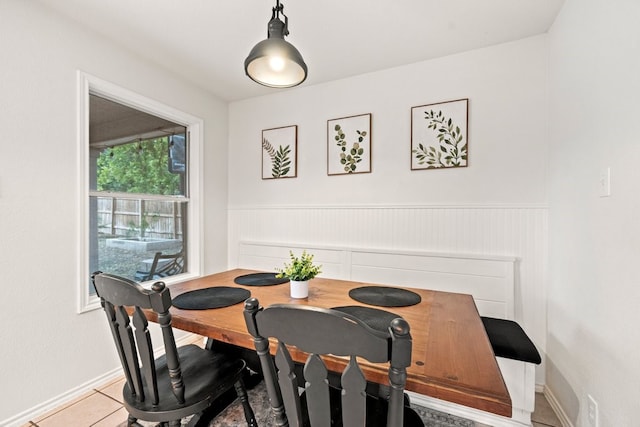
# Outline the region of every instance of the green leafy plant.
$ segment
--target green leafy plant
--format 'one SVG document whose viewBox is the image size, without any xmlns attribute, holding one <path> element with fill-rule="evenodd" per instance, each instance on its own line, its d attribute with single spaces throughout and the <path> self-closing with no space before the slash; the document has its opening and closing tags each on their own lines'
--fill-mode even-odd
<svg viewBox="0 0 640 427">
<path fill-rule="evenodd" d="M 313 255 L 306 252 L 304 249 L 300 257 L 294 255 L 293 251 L 290 251 L 290 255 L 291 263 L 284 263 L 284 268 L 276 268 L 277 273 L 276 278 L 287 278 L 296 281 L 305 281 L 313 279 L 317 275 L 321 273 L 321 265 L 313 265 Z"/>
<path fill-rule="evenodd" d="M 263 148 L 271 158 L 272 166 L 272 178 L 278 178 L 286 176 L 290 172 L 291 161 L 289 157 L 291 150 L 289 145 L 284 146 L 279 146 L 278 150 L 275 150 L 271 143 L 264 137 L 262 143 Z"/>
<path fill-rule="evenodd" d="M 354 142 L 351 148 L 347 152 L 347 144 L 346 137 L 340 125 L 336 124 L 334 128 L 336 134 L 335 139 L 341 150 L 340 157 L 340 162 L 344 167 L 345 172 L 352 173 L 356 171 L 357 163 L 362 162 L 362 156 L 364 153 L 364 149 L 360 145 L 368 133 L 365 131 L 356 130 L 358 137 L 358 142 Z"/>
<path fill-rule="evenodd" d="M 428 122 L 428 128 L 436 132 L 439 143 L 439 147 L 429 146 L 419 143 L 417 148 L 412 151 L 420 165 L 426 164 L 428 168 L 453 167 L 462 165 L 467 159 L 467 155 L 466 142 L 459 126 L 455 125 L 451 118 L 446 118 L 441 111 L 435 112 L 431 110 L 425 112 L 425 118 Z"/>
<path fill-rule="evenodd" d="M 102 191 L 107 191 L 167 195 L 176 195 L 181 193 L 181 174 L 172 173 L 168 168 L 168 146 L 169 142 L 167 137 L 149 139 L 115 146 L 104 150 L 97 159 L 97 190 Z"/>
</svg>

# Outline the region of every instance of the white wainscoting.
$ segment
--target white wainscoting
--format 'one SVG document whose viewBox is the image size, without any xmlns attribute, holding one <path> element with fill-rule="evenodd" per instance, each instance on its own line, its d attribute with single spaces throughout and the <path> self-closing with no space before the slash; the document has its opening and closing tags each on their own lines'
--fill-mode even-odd
<svg viewBox="0 0 640 427">
<path fill-rule="evenodd" d="M 238 254 L 237 267 L 250 269 L 271 271 L 274 265 L 281 266 L 290 260 L 290 250 L 298 255 L 304 250 L 314 255 L 314 262 L 322 266 L 322 277 L 361 282 L 471 294 L 481 315 L 513 320 L 514 316 L 514 273 L 517 260 L 513 257 L 496 256 L 492 257 L 472 254 L 455 254 L 415 251 L 401 251 L 386 249 L 335 247 L 323 247 L 312 243 L 300 244 L 293 243 L 251 242 L 240 241 Z"/>
<path fill-rule="evenodd" d="M 508 319 L 514 319 L 514 293 L 516 257 L 416 251 L 404 251 L 384 249 L 319 246 L 313 243 L 255 242 L 240 241 L 239 245 L 237 267 L 260 270 L 271 270 L 273 265 L 282 265 L 289 260 L 289 251 L 299 254 L 305 249 L 314 255 L 314 261 L 322 265 L 324 277 L 355 281 L 472 294 L 480 315 Z M 491 417 L 489 425 L 519 427 L 531 425 L 531 414 L 534 410 L 535 394 L 535 366 L 530 363 L 498 357 L 497 361 L 512 400 L 512 415 L 509 419 L 481 411 L 472 411 L 468 408 L 411 392 L 412 399 L 423 406 L 445 408 L 447 412 L 485 423 Z"/>
<path fill-rule="evenodd" d="M 238 264 L 238 250 L 241 241 L 296 243 L 330 247 L 349 247 L 445 253 L 479 254 L 517 258 L 514 297 L 515 320 L 521 324 L 543 355 L 543 364 L 536 368 L 536 384 L 544 385 L 544 358 L 546 330 L 547 207 L 539 205 L 512 205 L 413 206 L 245 206 L 228 208 L 228 267 L 235 268 Z M 335 266 L 325 265 L 327 277 Z M 281 266 L 273 265 L 270 269 Z"/>
</svg>

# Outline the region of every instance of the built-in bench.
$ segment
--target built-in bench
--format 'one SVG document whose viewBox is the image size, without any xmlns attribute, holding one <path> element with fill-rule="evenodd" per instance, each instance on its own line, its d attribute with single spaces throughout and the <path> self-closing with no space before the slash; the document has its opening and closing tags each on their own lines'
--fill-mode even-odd
<svg viewBox="0 0 640 427">
<path fill-rule="evenodd" d="M 414 393 L 410 393 L 414 402 L 497 427 L 502 426 L 530 426 L 535 398 L 535 363 L 539 363 L 539 355 L 534 345 L 515 321 L 515 257 L 441 253 L 382 249 L 337 247 L 265 242 L 240 242 L 236 267 L 271 271 L 288 261 L 290 249 L 298 254 L 304 249 L 314 255 L 314 260 L 323 266 L 322 276 L 331 278 L 469 294 L 473 296 L 486 329 L 512 400 L 513 414 L 509 419 Z"/>
</svg>

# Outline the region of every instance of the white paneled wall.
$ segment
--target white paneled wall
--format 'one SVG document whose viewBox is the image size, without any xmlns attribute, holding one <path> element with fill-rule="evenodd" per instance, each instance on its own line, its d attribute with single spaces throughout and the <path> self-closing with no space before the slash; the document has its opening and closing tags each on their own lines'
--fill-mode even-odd
<svg viewBox="0 0 640 427">
<path fill-rule="evenodd" d="M 257 242 L 241 241 L 237 261 L 237 267 L 257 270 L 272 271 L 274 266 L 279 266 L 289 262 L 290 250 L 299 255 L 303 249 L 312 254 L 315 262 L 322 266 L 321 277 L 359 282 L 469 294 L 473 296 L 480 315 L 514 320 L 514 266 L 517 261 L 514 257 L 443 253 L 386 249 L 343 247 L 326 247 L 311 243 L 302 244 L 287 242 Z"/>
<path fill-rule="evenodd" d="M 229 267 L 236 267 L 239 241 L 309 243 L 321 246 L 344 246 L 366 248 L 512 256 L 517 258 L 516 269 L 515 309 L 516 317 L 543 354 L 545 350 L 545 304 L 547 236 L 547 206 L 529 205 L 426 206 L 275 206 L 235 207 L 229 209 Z M 539 367 L 536 382 L 540 384 L 544 383 L 544 369 Z"/>
</svg>

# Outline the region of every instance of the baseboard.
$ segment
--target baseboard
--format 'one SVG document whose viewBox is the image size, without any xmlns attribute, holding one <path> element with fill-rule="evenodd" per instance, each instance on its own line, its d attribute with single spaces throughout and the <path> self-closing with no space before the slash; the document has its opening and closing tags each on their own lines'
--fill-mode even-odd
<svg viewBox="0 0 640 427">
<path fill-rule="evenodd" d="M 52 410 L 76 399 L 81 396 L 122 375 L 122 368 L 119 367 L 95 378 L 44 402 L 0 422 L 0 427 L 16 427 L 21 426 L 38 417 Z"/>
<path fill-rule="evenodd" d="M 112 370 L 67 391 L 46 401 L 0 422 L 0 427 L 19 427 L 42 415 L 66 404 L 84 395 L 93 391 L 123 375 L 122 367 L 118 367 Z M 188 333 L 176 339 L 176 345 L 179 346 L 193 343 L 199 339 L 199 336 Z M 156 352 L 156 357 L 162 354 L 162 350 Z"/>
<path fill-rule="evenodd" d="M 563 427 L 575 427 L 565 412 L 557 399 L 553 393 L 549 388 L 545 386 L 543 392 L 543 394 L 558 417 Z"/>
</svg>

